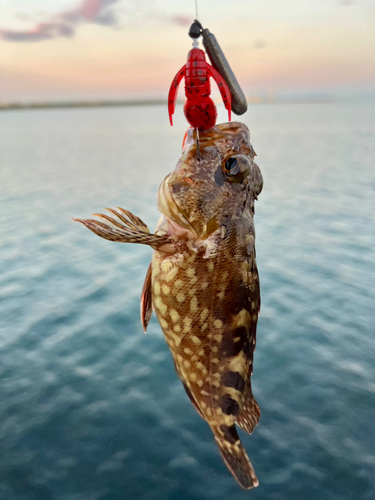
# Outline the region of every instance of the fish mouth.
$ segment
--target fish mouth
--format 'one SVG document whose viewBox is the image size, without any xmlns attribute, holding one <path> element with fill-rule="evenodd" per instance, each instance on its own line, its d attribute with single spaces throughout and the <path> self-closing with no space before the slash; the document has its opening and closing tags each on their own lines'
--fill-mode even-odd
<svg viewBox="0 0 375 500">
<path fill-rule="evenodd" d="M 157 199 L 157 206 L 160 212 L 166 217 L 171 220 L 180 227 L 184 228 L 193 233 L 195 237 L 199 237 L 198 233 L 191 224 L 181 212 L 178 207 L 174 199 L 171 191 L 169 182 L 171 175 L 170 173 L 162 182 L 159 187 Z"/>
</svg>

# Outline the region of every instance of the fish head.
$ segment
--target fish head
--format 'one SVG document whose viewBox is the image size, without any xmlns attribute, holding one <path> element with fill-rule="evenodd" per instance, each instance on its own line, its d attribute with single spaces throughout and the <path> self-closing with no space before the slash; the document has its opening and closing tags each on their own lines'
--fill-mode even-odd
<svg viewBox="0 0 375 500">
<path fill-rule="evenodd" d="M 191 232 L 197 239 L 205 239 L 212 235 L 223 223 L 226 218 L 240 216 L 247 210 L 251 215 L 254 200 L 262 190 L 263 182 L 262 175 L 259 168 L 253 160 L 255 153 L 250 143 L 250 136 L 248 128 L 243 124 L 236 121 L 217 125 L 210 129 L 199 133 L 199 150 L 197 152 L 196 129 L 189 129 L 183 148 L 182 155 L 173 172 L 167 176 L 159 187 L 158 198 L 158 207 L 162 214 L 179 226 Z"/>
</svg>

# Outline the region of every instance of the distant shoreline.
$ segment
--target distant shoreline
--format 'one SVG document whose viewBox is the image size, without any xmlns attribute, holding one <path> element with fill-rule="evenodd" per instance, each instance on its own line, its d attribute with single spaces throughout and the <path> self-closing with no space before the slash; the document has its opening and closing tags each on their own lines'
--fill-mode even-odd
<svg viewBox="0 0 375 500">
<path fill-rule="evenodd" d="M 167 105 L 167 100 L 117 100 L 115 101 L 78 101 L 56 102 L 14 103 L 0 104 L 0 110 L 15 110 L 34 109 L 79 108 L 104 107 L 140 106 L 155 105 Z"/>
<path fill-rule="evenodd" d="M 153 100 L 131 100 L 87 101 L 48 102 L 20 103 L 6 103 L 0 104 L 0 111 L 15 110 L 53 109 L 78 108 L 109 107 L 147 106 L 162 105 L 167 105 L 167 100 L 161 99 L 155 99 Z M 326 97 L 291 99 L 283 98 L 272 100 L 255 99 L 249 98 L 248 103 L 249 105 L 256 104 L 306 104 L 310 103 L 317 104 L 322 104 L 331 103 L 335 101 L 332 97 L 326 95 Z M 183 101 L 178 101 L 179 104 L 183 104 Z"/>
</svg>

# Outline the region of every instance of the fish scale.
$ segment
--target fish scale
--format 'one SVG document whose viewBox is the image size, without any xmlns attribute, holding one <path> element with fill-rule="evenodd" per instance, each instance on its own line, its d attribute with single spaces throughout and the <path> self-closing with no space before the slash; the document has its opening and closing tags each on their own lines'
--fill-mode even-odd
<svg viewBox="0 0 375 500">
<path fill-rule="evenodd" d="M 248 127 L 240 123 L 233 122 L 216 126 L 200 135 L 200 160 L 197 159 L 194 131 L 190 131 L 184 152 L 174 171 L 164 180 L 159 189 L 158 207 L 162 214 L 155 234 L 151 234 L 143 221 L 124 210 L 110 211 L 116 219 L 102 215 L 101 221 L 77 219 L 97 234 L 109 240 L 147 244 L 155 249 L 143 288 L 141 304 L 141 318 L 145 330 L 154 309 L 173 357 L 175 367 L 188 395 L 198 412 L 209 424 L 226 464 L 243 488 L 250 488 L 258 485 L 257 477 L 239 438 L 235 423 L 250 434 L 259 421 L 260 411 L 252 392 L 250 378 L 252 374 L 258 316 L 260 305 L 259 280 L 255 256 L 254 201 L 261 191 L 263 183 L 260 171 L 253 160 L 255 153 L 249 141 Z"/>
</svg>

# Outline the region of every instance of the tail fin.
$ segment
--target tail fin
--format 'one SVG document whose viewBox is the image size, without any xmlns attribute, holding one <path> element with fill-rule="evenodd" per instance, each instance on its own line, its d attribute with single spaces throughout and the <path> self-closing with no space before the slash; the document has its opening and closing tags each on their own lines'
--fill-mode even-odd
<svg viewBox="0 0 375 500">
<path fill-rule="evenodd" d="M 229 426 L 221 426 L 220 429 L 224 433 L 224 437 L 215 435 L 215 439 L 227 466 L 237 481 L 243 488 L 248 489 L 258 486 L 259 482 L 247 454 L 240 441 L 235 425 Z"/>
</svg>

